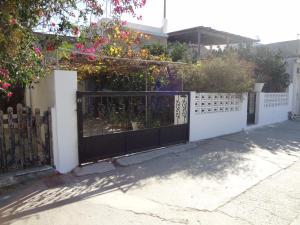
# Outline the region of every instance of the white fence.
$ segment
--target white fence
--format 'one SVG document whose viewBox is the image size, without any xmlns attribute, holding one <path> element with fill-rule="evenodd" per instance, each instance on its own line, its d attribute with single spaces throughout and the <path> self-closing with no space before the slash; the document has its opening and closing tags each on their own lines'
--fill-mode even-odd
<svg viewBox="0 0 300 225">
<path fill-rule="evenodd" d="M 288 111 L 289 113 L 292 109 L 291 102 L 291 97 L 290 92 L 287 92 L 283 93 L 257 93 L 257 101 L 256 108 L 257 106 L 256 115 L 256 126 L 262 126 L 285 121 L 288 119 Z"/>
<path fill-rule="evenodd" d="M 190 141 L 194 141 L 206 139 L 237 132 L 244 130 L 263 126 L 281 122 L 288 120 L 288 112 L 290 112 L 292 108 L 291 98 L 292 90 L 292 85 L 288 92 L 280 93 L 256 93 L 256 103 L 255 124 L 247 126 L 247 105 L 248 101 L 247 94 L 221 93 L 199 93 L 191 92 L 191 98 L 190 123 Z"/>
<path fill-rule="evenodd" d="M 190 141 L 195 141 L 215 137 L 222 135 L 233 133 L 241 131 L 245 128 L 247 120 L 247 94 L 221 93 L 200 93 L 192 92 L 191 95 L 190 125 Z"/>
</svg>

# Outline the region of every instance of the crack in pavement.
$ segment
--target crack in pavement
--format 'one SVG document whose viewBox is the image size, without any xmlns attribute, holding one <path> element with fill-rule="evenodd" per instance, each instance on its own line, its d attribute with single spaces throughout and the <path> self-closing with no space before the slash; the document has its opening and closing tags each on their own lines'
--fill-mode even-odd
<svg viewBox="0 0 300 225">
<path fill-rule="evenodd" d="M 147 198 L 144 199 L 148 199 L 146 200 L 151 201 L 155 203 L 160 205 L 170 207 L 174 209 L 171 209 L 176 211 L 193 212 L 199 212 L 212 213 L 215 211 L 213 210 L 201 209 L 190 207 L 182 207 L 178 205 L 174 205 L 162 202 L 159 202 L 159 201 Z"/>
<path fill-rule="evenodd" d="M 216 212 L 220 213 L 229 217 L 235 220 L 239 220 L 244 222 L 250 225 L 256 225 L 251 222 L 243 218 L 237 216 L 233 216 L 224 212 L 220 210 L 216 210 Z"/>
<path fill-rule="evenodd" d="M 179 224 L 183 224 L 187 225 L 189 222 L 189 220 L 188 219 L 184 219 L 166 218 L 160 216 L 153 213 L 139 212 L 137 212 L 133 210 L 128 209 L 124 209 L 116 208 L 106 204 L 102 204 L 102 205 L 112 209 L 118 210 L 126 212 L 129 212 L 136 215 L 141 216 L 147 216 L 155 218 L 165 222 L 170 222 Z"/>
</svg>

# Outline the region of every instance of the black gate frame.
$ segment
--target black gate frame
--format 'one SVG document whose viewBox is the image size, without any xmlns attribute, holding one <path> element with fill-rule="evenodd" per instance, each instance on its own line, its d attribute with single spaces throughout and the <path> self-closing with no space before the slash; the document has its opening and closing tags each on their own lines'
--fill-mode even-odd
<svg viewBox="0 0 300 225">
<path fill-rule="evenodd" d="M 93 92 L 85 91 L 83 92 L 77 91 L 76 95 L 77 105 L 78 138 L 79 165 L 81 165 L 85 163 L 92 162 L 129 154 L 141 152 L 147 150 L 188 142 L 190 134 L 190 112 L 191 96 L 190 92 L 181 91 L 181 92 L 162 91 L 154 92 L 150 91 L 146 92 L 134 91 L 127 92 L 117 91 L 100 91 Z M 178 95 L 186 95 L 188 98 L 188 118 L 187 123 L 178 125 L 173 125 L 161 127 L 127 131 L 118 133 L 83 137 L 83 126 L 82 97 L 105 97 L 112 96 L 116 97 L 118 96 L 127 97 L 132 96 L 136 97 L 157 96 L 175 96 Z M 101 151 L 101 148 L 115 149 L 115 151 Z"/>
</svg>

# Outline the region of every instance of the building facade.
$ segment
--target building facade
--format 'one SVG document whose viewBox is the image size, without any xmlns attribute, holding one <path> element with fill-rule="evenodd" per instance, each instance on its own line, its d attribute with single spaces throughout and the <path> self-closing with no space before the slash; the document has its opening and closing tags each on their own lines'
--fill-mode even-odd
<svg viewBox="0 0 300 225">
<path fill-rule="evenodd" d="M 286 72 L 291 75 L 290 76 L 291 81 L 293 85 L 293 88 L 292 113 L 296 115 L 300 115 L 300 40 L 290 40 L 292 41 L 287 41 L 283 42 L 273 43 L 265 45 L 266 47 L 275 52 L 280 52 L 281 54 L 284 58 L 287 63 L 287 67 Z"/>
</svg>

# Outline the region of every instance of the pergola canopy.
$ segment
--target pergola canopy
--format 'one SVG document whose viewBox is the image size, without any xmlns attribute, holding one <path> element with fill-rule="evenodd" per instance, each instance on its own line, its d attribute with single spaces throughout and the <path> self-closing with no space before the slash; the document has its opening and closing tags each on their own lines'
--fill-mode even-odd
<svg viewBox="0 0 300 225">
<path fill-rule="evenodd" d="M 230 33 L 213 29 L 209 27 L 198 26 L 200 27 L 196 27 L 182 30 L 168 33 L 168 41 L 172 42 L 176 42 L 175 41 L 188 43 L 205 46 L 214 45 L 236 44 L 241 43 L 254 43 L 259 41 L 257 40 Z"/>
</svg>

